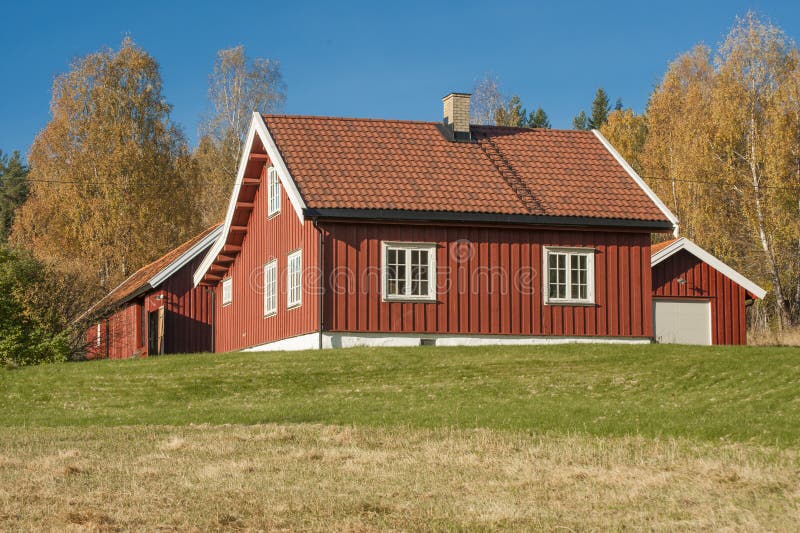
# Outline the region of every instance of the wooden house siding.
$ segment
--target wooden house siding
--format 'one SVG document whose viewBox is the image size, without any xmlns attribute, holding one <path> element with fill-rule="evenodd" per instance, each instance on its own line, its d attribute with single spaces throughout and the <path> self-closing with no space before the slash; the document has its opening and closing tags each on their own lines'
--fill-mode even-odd
<svg viewBox="0 0 800 533">
<path fill-rule="evenodd" d="M 145 348 L 140 344 L 141 312 L 141 302 L 134 302 L 125 305 L 114 313 L 100 321 L 100 344 L 97 343 L 97 324 L 91 325 L 86 331 L 87 358 L 92 359 L 104 358 L 115 359 L 122 359 L 131 357 L 142 352 Z"/>
<path fill-rule="evenodd" d="M 232 303 L 222 306 L 222 282 L 216 283 L 215 351 L 222 352 L 250 347 L 318 330 L 318 298 L 315 288 L 318 284 L 319 274 L 318 262 L 319 233 L 310 220 L 301 222 L 289 200 L 285 188 L 281 187 L 281 212 L 271 217 L 267 216 L 267 170 L 270 163 L 266 163 L 261 172 L 260 184 L 253 198 L 253 205 L 249 217 L 236 218 L 233 224 L 246 225 L 246 231 L 241 242 L 241 250 L 223 279 L 230 277 L 232 281 Z M 288 254 L 298 249 L 302 250 L 303 284 L 301 305 L 287 310 L 287 284 L 286 275 Z M 268 317 L 264 317 L 263 271 L 265 263 L 277 258 L 277 284 L 278 296 L 277 313 Z"/>
<path fill-rule="evenodd" d="M 325 331 L 356 332 L 629 337 L 651 337 L 653 333 L 649 232 L 616 232 L 502 227 L 444 226 L 342 222 L 323 222 L 325 289 L 323 318 Z M 437 302 L 385 302 L 381 296 L 381 241 L 430 242 L 437 244 Z M 547 305 L 543 303 L 542 280 L 543 249 L 545 245 L 594 248 L 595 252 L 595 305 Z"/>
<path fill-rule="evenodd" d="M 746 344 L 746 293 L 745 289 L 709 265 L 685 250 L 682 250 L 653 267 L 653 296 L 711 300 L 711 316 L 712 344 Z M 678 279 L 683 279 L 686 283 L 680 283 Z"/>
<path fill-rule="evenodd" d="M 203 258 L 203 254 L 199 254 L 180 269 L 175 275 L 171 276 L 160 285 L 160 293 L 165 297 L 160 301 L 154 301 L 153 297 L 148 298 L 157 310 L 162 304 L 165 308 L 165 353 L 187 353 L 212 351 L 212 324 L 213 314 L 211 293 L 208 287 L 200 286 L 194 287 L 192 277 Z"/>
<path fill-rule="evenodd" d="M 101 341 L 98 347 L 96 341 L 96 323 L 89 327 L 86 333 L 87 357 L 118 359 L 140 356 L 148 356 L 147 328 L 142 329 L 142 319 L 147 320 L 142 311 L 143 305 L 147 312 L 155 312 L 164 306 L 165 332 L 164 353 L 187 353 L 212 351 L 212 317 L 211 294 L 204 286 L 193 287 L 192 275 L 202 259 L 201 253 L 177 271 L 159 286 L 140 297 L 125 304 L 107 317 L 101 320 Z"/>
</svg>

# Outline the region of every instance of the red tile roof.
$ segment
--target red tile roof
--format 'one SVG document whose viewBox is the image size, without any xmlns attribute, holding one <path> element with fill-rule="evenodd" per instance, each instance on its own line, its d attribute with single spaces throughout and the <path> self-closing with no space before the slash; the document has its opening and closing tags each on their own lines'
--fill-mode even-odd
<svg viewBox="0 0 800 533">
<path fill-rule="evenodd" d="M 472 133 L 477 142 L 451 142 L 442 135 L 439 123 L 387 120 L 275 115 L 265 115 L 264 120 L 308 208 L 383 209 L 583 217 L 667 221 L 666 217 L 592 132 L 582 131 L 473 126 Z"/>
<path fill-rule="evenodd" d="M 154 261 L 142 267 L 110 292 L 87 311 L 84 316 L 97 310 L 109 309 L 124 303 L 143 288 L 148 288 L 148 281 L 193 247 L 221 225 L 221 223 L 208 228 L 196 236 L 173 249 Z"/>
<path fill-rule="evenodd" d="M 665 248 L 678 240 L 678 238 L 668 240 L 664 241 L 651 245 L 651 255 L 654 255 Z"/>
</svg>

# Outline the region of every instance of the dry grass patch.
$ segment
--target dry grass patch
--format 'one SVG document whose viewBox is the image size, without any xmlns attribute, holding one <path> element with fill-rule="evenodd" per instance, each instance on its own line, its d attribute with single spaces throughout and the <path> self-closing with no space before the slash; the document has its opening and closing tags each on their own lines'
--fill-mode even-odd
<svg viewBox="0 0 800 533">
<path fill-rule="evenodd" d="M 748 332 L 748 343 L 752 345 L 761 346 L 787 346 L 800 347 L 800 326 L 782 331 L 762 330 Z"/>
<path fill-rule="evenodd" d="M 133 530 L 269 530 L 486 529 L 671 529 L 796 530 L 800 527 L 800 457 L 798 451 L 739 444 L 702 444 L 680 439 L 660 440 L 638 437 L 540 436 L 484 430 L 377 429 L 314 425 L 204 426 L 185 427 L 0 429 L 0 530 L 33 529 Z"/>
</svg>

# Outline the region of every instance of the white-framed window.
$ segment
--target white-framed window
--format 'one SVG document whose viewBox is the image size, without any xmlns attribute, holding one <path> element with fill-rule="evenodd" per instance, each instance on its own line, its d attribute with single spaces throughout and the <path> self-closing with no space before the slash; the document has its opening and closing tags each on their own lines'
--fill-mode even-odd
<svg viewBox="0 0 800 533">
<path fill-rule="evenodd" d="M 281 208 L 281 186 L 277 171 L 274 167 L 269 167 L 268 172 L 268 216 L 270 217 L 279 213 Z"/>
<path fill-rule="evenodd" d="M 552 304 L 594 304 L 594 249 L 583 248 L 544 247 L 544 291 L 545 303 Z"/>
<path fill-rule="evenodd" d="M 273 259 L 265 264 L 264 269 L 264 315 L 269 316 L 274 315 L 277 311 L 277 260 Z"/>
<path fill-rule="evenodd" d="M 96 347 L 99 347 L 101 344 L 101 323 L 98 322 L 96 326 Z"/>
<path fill-rule="evenodd" d="M 287 309 L 301 305 L 302 295 L 302 251 L 298 250 L 288 254 L 287 267 Z"/>
<path fill-rule="evenodd" d="M 232 278 L 228 277 L 222 281 L 222 305 L 229 305 L 232 301 Z"/>
<path fill-rule="evenodd" d="M 436 243 L 429 243 L 383 242 L 382 260 L 383 300 L 423 300 L 430 301 L 436 299 Z"/>
</svg>

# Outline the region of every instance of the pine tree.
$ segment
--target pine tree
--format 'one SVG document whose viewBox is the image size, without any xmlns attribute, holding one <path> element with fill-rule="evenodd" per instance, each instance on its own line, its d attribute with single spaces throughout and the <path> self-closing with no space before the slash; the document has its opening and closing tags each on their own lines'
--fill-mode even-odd
<svg viewBox="0 0 800 533">
<path fill-rule="evenodd" d="M 591 107 L 591 116 L 588 123 L 590 129 L 598 129 L 607 122 L 610 106 L 607 93 L 600 87 L 597 91 Z"/>
<path fill-rule="evenodd" d="M 543 128 L 547 129 L 552 128 L 548 117 L 544 110 L 540 107 L 535 110 L 531 112 L 528 118 L 527 127 L 532 128 Z"/>
<path fill-rule="evenodd" d="M 616 111 L 622 111 L 623 107 L 623 102 L 621 97 L 618 97 L 615 104 L 614 109 Z"/>
<path fill-rule="evenodd" d="M 28 169 L 23 162 L 19 152 L 15 150 L 9 158 L 0 151 L 0 243 L 5 242 L 8 238 L 17 208 L 24 203 L 29 191 Z"/>
<path fill-rule="evenodd" d="M 589 130 L 589 120 L 585 112 L 583 110 L 573 118 L 573 129 L 580 130 Z"/>
</svg>

